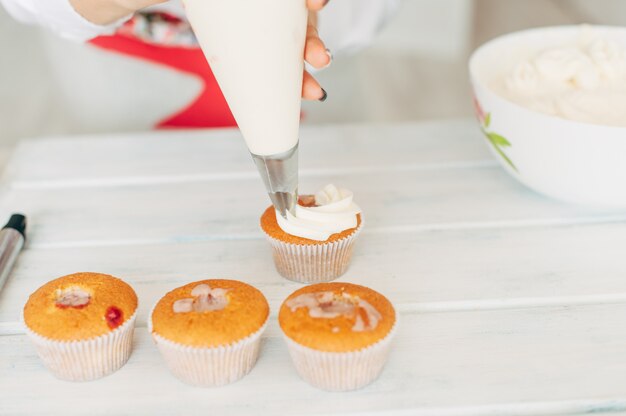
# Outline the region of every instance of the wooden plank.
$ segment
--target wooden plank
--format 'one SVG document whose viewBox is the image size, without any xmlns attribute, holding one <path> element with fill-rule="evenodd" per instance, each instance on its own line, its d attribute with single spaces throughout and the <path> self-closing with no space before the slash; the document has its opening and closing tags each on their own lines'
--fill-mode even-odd
<svg viewBox="0 0 626 416">
<path fill-rule="evenodd" d="M 40 190 L 12 190 L 4 195 L 0 210 L 0 215 L 6 216 L 13 211 L 25 212 L 31 220 L 30 243 L 34 247 L 128 244 L 134 242 L 176 242 L 190 239 L 211 240 L 262 238 L 258 223 L 260 215 L 270 202 L 259 179 L 249 180 L 94 188 L 71 188 Z M 523 187 L 498 168 L 349 174 L 306 178 L 301 181 L 301 192 L 313 191 L 330 182 L 354 190 L 356 202 L 363 208 L 367 232 L 397 233 L 450 228 L 480 228 L 624 221 L 626 217 L 623 211 L 594 209 L 560 203 L 542 197 Z"/>
<path fill-rule="evenodd" d="M 203 131 L 172 131 L 137 134 L 40 139 L 21 142 L 6 172 L 5 181 L 15 181 L 17 186 L 77 186 L 176 180 L 186 181 L 211 180 L 214 176 L 227 174 L 255 178 L 257 174 L 239 132 L 233 129 Z M 443 122 L 357 125 L 337 125 L 302 128 L 300 147 L 301 175 L 306 176 L 329 170 L 334 171 L 384 168 L 389 169 L 405 166 L 440 167 L 444 168 L 477 163 L 495 165 L 495 161 L 489 154 L 474 120 L 462 119 Z"/>
<path fill-rule="evenodd" d="M 257 415 L 288 413 L 305 415 L 374 414 L 466 415 L 487 414 L 497 415 L 601 413 L 626 410 L 626 362 L 623 358 L 626 345 L 626 329 L 623 324 L 626 305 L 566 308 L 417 314 L 404 314 L 391 359 L 379 380 L 361 391 L 341 394 L 329 394 L 312 388 L 299 379 L 291 366 L 284 342 L 279 336 L 275 321 L 270 325 L 259 362 L 251 374 L 236 384 L 218 389 L 199 389 L 186 386 L 170 376 L 144 328 L 137 330 L 135 350 L 128 364 L 118 372 L 106 378 L 88 383 L 69 383 L 56 380 L 42 368 L 33 348 L 24 336 L 0 336 L 0 414 L 22 415 L 49 414 L 80 415 L 87 410 L 93 415 L 140 413 L 153 415 L 184 414 Z"/>
<path fill-rule="evenodd" d="M 360 237 L 351 267 L 341 280 L 362 284 L 379 290 L 391 298 L 402 311 L 438 311 L 519 308 L 547 305 L 626 302 L 626 280 L 623 275 L 626 265 L 622 250 L 626 243 L 626 224 L 570 227 L 469 230 L 397 234 L 365 234 Z M 260 288 L 268 298 L 274 312 L 286 296 L 301 286 L 281 278 L 274 269 L 268 245 L 264 240 L 243 240 L 124 246 L 47 249 L 27 249 L 21 255 L 14 271 L 0 297 L 0 334 L 21 332 L 21 310 L 29 294 L 52 278 L 79 271 L 101 271 L 122 277 L 136 289 L 140 299 L 139 325 L 143 326 L 150 307 L 165 293 L 173 288 L 194 280 L 212 277 L 223 277 L 244 280 Z"/>
<path fill-rule="evenodd" d="M 302 414 L 564 414 L 626 411 L 625 330 L 622 323 L 626 305 L 626 287 L 621 249 L 626 241 L 626 213 L 572 206 L 550 201 L 528 191 L 505 174 L 489 156 L 472 121 L 382 126 L 331 126 L 303 130 L 301 191 L 313 190 L 329 181 L 353 189 L 365 211 L 366 225 L 351 268 L 342 280 L 365 284 L 388 295 L 404 315 L 395 354 L 381 380 L 359 393 L 325 394 L 297 380 L 273 320 L 258 367 L 244 381 L 223 389 L 205 390 L 186 387 L 168 375 L 145 329 L 146 313 L 167 289 L 204 277 L 228 277 L 246 280 L 264 291 L 275 313 L 282 299 L 299 286 L 281 279 L 273 269 L 269 250 L 258 229 L 258 217 L 268 201 L 236 131 L 165 133 L 84 139 L 54 139 L 26 143 L 18 150 L 5 181 L 11 181 L 1 198 L 0 216 L 18 210 L 28 213 L 31 223 L 29 243 L 0 299 L 0 378 L 0 414 L 76 414 L 175 413 L 276 414 L 288 410 Z M 58 382 L 44 371 L 20 329 L 21 309 L 29 293 L 53 277 L 81 270 L 103 271 L 121 276 L 135 287 L 140 297 L 136 350 L 128 365 L 115 375 L 93 383 L 77 384 Z"/>
</svg>

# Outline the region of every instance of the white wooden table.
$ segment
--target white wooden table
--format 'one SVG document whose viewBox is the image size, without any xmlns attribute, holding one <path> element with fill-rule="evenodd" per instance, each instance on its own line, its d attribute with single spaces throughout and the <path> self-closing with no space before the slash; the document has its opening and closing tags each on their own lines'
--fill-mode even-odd
<svg viewBox="0 0 626 416">
<path fill-rule="evenodd" d="M 331 182 L 352 189 L 368 220 L 349 271 L 342 279 L 372 287 L 388 295 L 403 317 L 392 358 L 379 380 L 361 391 L 341 394 L 318 391 L 297 378 L 274 320 L 268 329 L 259 362 L 251 374 L 232 386 L 210 390 L 187 387 L 169 374 L 145 328 L 147 310 L 165 291 L 198 278 L 227 277 L 244 280 L 262 289 L 275 312 L 283 298 L 300 286 L 281 279 L 274 269 L 269 250 L 258 227 L 259 215 L 269 202 L 238 132 L 232 130 L 186 133 L 175 132 L 25 141 L 19 146 L 4 177 L 0 219 L 17 210 L 27 213 L 30 221 L 29 242 L 0 298 L 0 415 L 33 414 L 147 415 L 380 414 L 404 415 L 547 414 L 626 412 L 626 212 L 592 209 L 559 203 L 530 192 L 512 179 L 493 161 L 472 120 L 460 120 L 419 124 L 338 126 L 303 128 L 301 139 L 301 191 L 307 192 Z M 80 384 L 59 381 L 44 370 L 20 325 L 21 309 L 29 294 L 46 281 L 68 273 L 89 270 L 121 276 L 136 288 L 140 301 L 135 350 L 127 365 L 106 379 Z"/>
</svg>

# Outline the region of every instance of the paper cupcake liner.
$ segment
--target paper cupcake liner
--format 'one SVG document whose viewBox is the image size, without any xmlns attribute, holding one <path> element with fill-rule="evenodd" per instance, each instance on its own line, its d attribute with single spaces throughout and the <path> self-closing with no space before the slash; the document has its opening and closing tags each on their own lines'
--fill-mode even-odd
<svg viewBox="0 0 626 416">
<path fill-rule="evenodd" d="M 34 344 L 38 354 L 46 368 L 54 374 L 57 378 L 68 381 L 90 381 L 109 375 L 122 367 L 128 360 L 131 354 L 135 320 L 137 315 L 137 311 L 119 327 L 107 334 L 86 340 L 64 341 L 53 340 L 38 334 L 25 325 L 26 333 Z"/>
<path fill-rule="evenodd" d="M 149 320 L 149 330 L 170 371 L 180 380 L 187 384 L 202 387 L 215 387 L 232 383 L 242 378 L 252 370 L 258 358 L 261 341 L 261 336 L 267 326 L 269 317 L 259 330 L 241 340 L 229 345 L 214 347 L 198 347 L 188 346 L 168 340 L 152 331 L 152 311 Z"/>
<path fill-rule="evenodd" d="M 272 237 L 266 233 L 267 238 L 272 248 L 274 261 L 277 271 L 286 279 L 301 283 L 320 283 L 327 282 L 337 279 L 347 271 L 351 260 L 354 244 L 363 226 L 363 220 L 353 233 L 339 240 L 329 243 L 304 245 L 285 242 Z"/>
<path fill-rule="evenodd" d="M 389 333 L 377 343 L 357 351 L 347 352 L 329 352 L 319 351 L 302 345 L 283 334 L 286 340 L 291 358 L 296 369 L 301 378 L 313 386 L 328 391 L 347 391 L 359 389 L 369 384 L 378 378 L 387 360 L 398 323 L 396 322 Z"/>
</svg>

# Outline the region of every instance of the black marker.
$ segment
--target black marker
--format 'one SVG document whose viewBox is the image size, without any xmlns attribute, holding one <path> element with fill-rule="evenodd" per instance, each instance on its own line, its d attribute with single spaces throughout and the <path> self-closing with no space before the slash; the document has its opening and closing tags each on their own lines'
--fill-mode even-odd
<svg viewBox="0 0 626 416">
<path fill-rule="evenodd" d="M 26 225 L 26 216 L 19 214 L 13 214 L 6 225 L 0 231 L 0 291 L 1 291 L 21 250 L 24 246 Z"/>
</svg>

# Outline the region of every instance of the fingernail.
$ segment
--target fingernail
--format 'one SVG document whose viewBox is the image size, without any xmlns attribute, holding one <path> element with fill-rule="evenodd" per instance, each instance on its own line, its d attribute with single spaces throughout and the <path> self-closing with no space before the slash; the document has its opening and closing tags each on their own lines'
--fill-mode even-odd
<svg viewBox="0 0 626 416">
<path fill-rule="evenodd" d="M 328 47 L 325 51 L 329 58 L 329 62 L 328 63 L 324 68 L 324 69 L 328 67 L 332 64 L 334 58 L 332 53 Z"/>
<path fill-rule="evenodd" d="M 319 100 L 321 102 L 327 101 L 326 100 L 328 95 L 325 89 L 323 88 L 321 88 L 323 94 Z"/>
<path fill-rule="evenodd" d="M 328 4 L 329 0 L 324 0 L 323 6 L 326 6 Z"/>
</svg>

